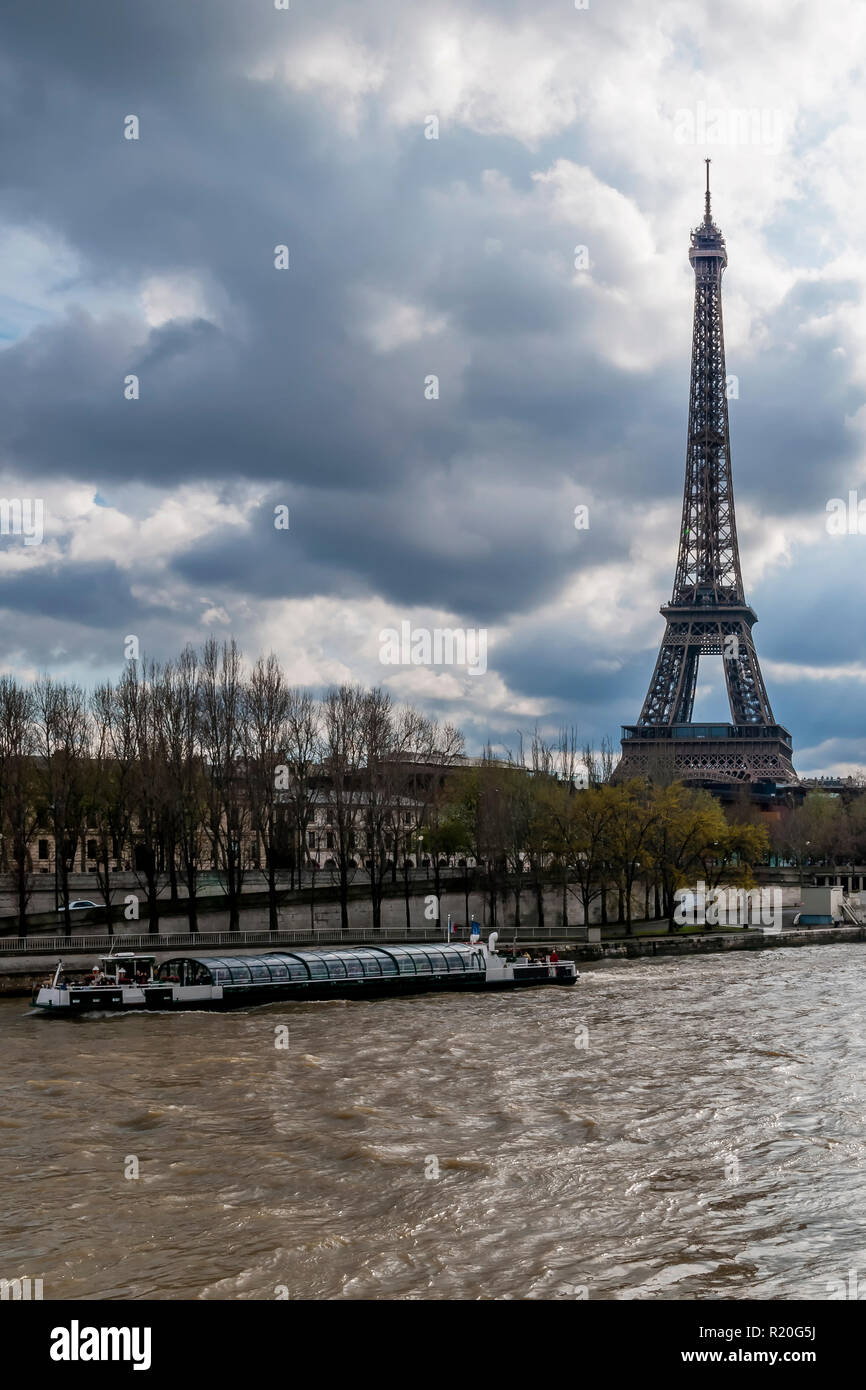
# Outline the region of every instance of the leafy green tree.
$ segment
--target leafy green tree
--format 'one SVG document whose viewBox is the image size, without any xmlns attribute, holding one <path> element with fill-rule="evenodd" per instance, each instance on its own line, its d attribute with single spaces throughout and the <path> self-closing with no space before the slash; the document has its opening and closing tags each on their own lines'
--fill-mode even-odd
<svg viewBox="0 0 866 1390">
<path fill-rule="evenodd" d="M 651 838 L 658 822 L 659 812 L 653 789 L 641 779 L 631 779 L 626 782 L 616 784 L 609 789 L 612 794 L 612 811 L 606 834 L 609 859 L 622 896 L 627 934 L 632 935 L 632 893 L 640 868 L 648 872 L 651 862 Z"/>
<path fill-rule="evenodd" d="M 654 789 L 653 795 L 657 816 L 648 838 L 647 848 L 662 889 L 662 900 L 669 931 L 674 931 L 675 891 L 695 879 L 701 864 L 701 855 L 706 846 L 721 840 L 727 830 L 727 822 L 719 803 L 705 790 L 687 787 L 679 781 Z"/>
</svg>

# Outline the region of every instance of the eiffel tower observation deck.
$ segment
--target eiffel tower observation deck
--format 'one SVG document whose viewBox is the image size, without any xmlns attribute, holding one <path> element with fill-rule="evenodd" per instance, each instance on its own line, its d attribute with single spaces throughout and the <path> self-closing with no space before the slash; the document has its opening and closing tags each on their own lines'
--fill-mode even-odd
<svg viewBox="0 0 866 1390">
<path fill-rule="evenodd" d="M 616 772 L 617 780 L 632 776 L 675 778 L 719 789 L 737 784 L 760 784 L 763 792 L 797 784 L 790 733 L 774 720 L 751 631 L 757 616 L 746 600 L 740 565 L 732 484 L 721 288 L 727 255 L 724 237 L 711 218 L 708 159 L 704 220 L 692 231 L 689 258 L 696 276 L 685 485 L 677 565 L 671 601 L 659 610 L 667 623 L 653 674 L 637 725 L 622 728 L 622 758 Z M 732 723 L 692 722 L 700 658 L 704 655 L 721 655 Z"/>
</svg>

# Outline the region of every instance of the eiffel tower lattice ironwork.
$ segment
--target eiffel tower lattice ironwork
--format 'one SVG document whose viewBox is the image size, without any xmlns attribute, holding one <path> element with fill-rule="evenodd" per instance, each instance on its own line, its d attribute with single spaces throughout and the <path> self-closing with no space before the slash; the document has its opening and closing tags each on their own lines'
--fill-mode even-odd
<svg viewBox="0 0 866 1390">
<path fill-rule="evenodd" d="M 657 766 L 684 780 L 715 784 L 747 782 L 795 783 L 790 734 L 774 720 L 752 635 L 756 614 L 746 601 L 740 566 L 732 484 L 721 288 L 727 256 L 724 238 L 711 218 L 708 159 L 704 219 L 692 232 L 689 258 L 696 276 L 686 470 L 678 559 L 671 601 L 660 609 L 667 625 L 638 725 L 624 727 L 618 776 L 651 775 Z M 722 656 L 732 724 L 692 724 L 699 663 L 702 655 Z"/>
</svg>

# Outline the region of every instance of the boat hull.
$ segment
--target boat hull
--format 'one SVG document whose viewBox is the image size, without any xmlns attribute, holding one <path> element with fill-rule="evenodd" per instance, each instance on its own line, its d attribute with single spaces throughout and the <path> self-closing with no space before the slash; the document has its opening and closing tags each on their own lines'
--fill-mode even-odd
<svg viewBox="0 0 866 1390">
<path fill-rule="evenodd" d="M 350 978 L 343 980 L 186 987 L 160 983 L 135 989 L 71 986 L 64 990 L 44 987 L 34 994 L 32 1003 L 47 1015 L 64 1016 L 80 1013 L 103 1012 L 206 1010 L 224 1010 L 284 1002 L 300 1002 L 336 999 L 378 998 L 394 995 L 515 989 L 548 985 L 569 986 L 576 984 L 577 975 L 570 966 L 523 968 L 509 978 L 488 978 L 484 972 L 469 972 L 460 976 L 451 975 L 422 977 Z"/>
</svg>

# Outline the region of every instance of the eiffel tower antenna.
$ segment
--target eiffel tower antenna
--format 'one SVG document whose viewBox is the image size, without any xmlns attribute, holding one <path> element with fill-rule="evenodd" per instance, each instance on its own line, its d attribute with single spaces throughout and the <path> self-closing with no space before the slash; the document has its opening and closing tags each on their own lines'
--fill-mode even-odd
<svg viewBox="0 0 866 1390">
<path fill-rule="evenodd" d="M 667 623 L 656 665 L 637 725 L 623 727 L 622 756 L 616 776 L 650 775 L 660 763 L 671 776 L 717 788 L 736 783 L 796 784 L 790 733 L 775 722 L 751 634 L 757 616 L 746 600 L 740 565 L 733 495 L 721 289 L 727 258 L 725 240 L 710 216 L 709 163 L 706 159 L 705 220 L 691 232 L 689 258 L 696 276 L 685 482 L 677 564 L 671 601 L 660 610 Z M 700 657 L 708 655 L 722 656 L 732 723 L 698 725 L 692 722 Z"/>
</svg>

